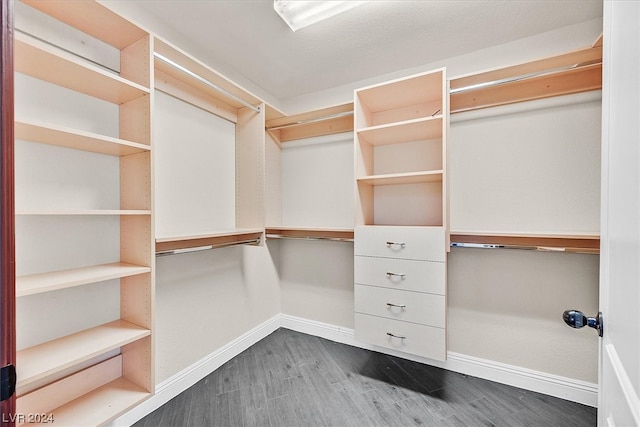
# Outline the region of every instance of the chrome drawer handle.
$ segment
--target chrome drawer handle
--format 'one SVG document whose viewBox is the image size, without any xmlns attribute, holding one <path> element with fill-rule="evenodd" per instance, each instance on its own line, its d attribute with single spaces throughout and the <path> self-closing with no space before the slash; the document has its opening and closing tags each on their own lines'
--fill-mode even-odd
<svg viewBox="0 0 640 427">
<path fill-rule="evenodd" d="M 404 273 L 398 273 L 390 272 L 386 272 L 386 275 L 390 278 L 392 276 L 397 276 L 401 278 L 401 279 L 405 279 L 406 274 Z"/>
<path fill-rule="evenodd" d="M 401 247 L 402 248 L 406 247 L 404 242 L 400 242 L 388 241 L 386 243 L 387 246 L 391 246 L 396 245 Z"/>
<path fill-rule="evenodd" d="M 394 307 L 401 308 L 403 311 L 406 307 L 406 305 L 404 304 L 399 304 L 387 303 L 385 304 L 391 308 Z"/>
<path fill-rule="evenodd" d="M 403 340 L 407 338 L 404 336 L 396 335 L 392 333 L 388 332 L 387 331 L 387 335 L 394 338 L 402 339 Z"/>
</svg>

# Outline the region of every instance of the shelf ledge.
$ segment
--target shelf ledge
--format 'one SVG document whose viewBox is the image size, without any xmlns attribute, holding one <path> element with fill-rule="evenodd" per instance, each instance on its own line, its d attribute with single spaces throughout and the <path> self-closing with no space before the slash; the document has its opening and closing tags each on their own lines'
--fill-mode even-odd
<svg viewBox="0 0 640 427">
<path fill-rule="evenodd" d="M 434 171 L 417 172 L 364 176 L 366 177 L 357 178 L 357 182 L 369 185 L 389 185 L 410 184 L 434 182 L 441 182 L 443 178 L 443 170 L 436 170 Z"/>
<path fill-rule="evenodd" d="M 538 234 L 532 233 L 491 233 L 455 231 L 451 231 L 450 238 L 452 245 L 457 244 L 464 247 L 462 244 L 467 243 L 469 247 L 505 248 L 520 249 L 528 249 L 540 251 L 598 254 L 600 249 L 600 235 L 588 234 L 546 234 L 542 233 Z"/>
<path fill-rule="evenodd" d="M 16 297 L 20 297 L 78 286 L 110 280 L 117 279 L 150 272 L 152 268 L 124 263 L 120 262 L 93 266 L 36 274 L 22 276 L 16 277 Z"/>
<path fill-rule="evenodd" d="M 354 237 L 354 230 L 350 228 L 313 227 L 297 227 L 275 226 L 270 226 L 265 229 L 267 239 L 297 239 L 320 240 L 345 241 L 353 241 Z"/>
<path fill-rule="evenodd" d="M 205 234 L 191 235 L 181 235 L 157 237 L 155 246 L 156 254 L 184 249 L 197 248 L 210 249 L 214 247 L 226 246 L 243 243 L 245 241 L 252 241 L 261 240 L 264 229 L 247 229 L 243 228 L 241 229 L 223 230 Z"/>
</svg>

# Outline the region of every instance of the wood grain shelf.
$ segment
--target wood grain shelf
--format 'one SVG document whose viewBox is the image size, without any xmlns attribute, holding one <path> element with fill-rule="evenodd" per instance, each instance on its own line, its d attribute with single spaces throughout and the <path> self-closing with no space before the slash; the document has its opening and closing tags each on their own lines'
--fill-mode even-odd
<svg viewBox="0 0 640 427">
<path fill-rule="evenodd" d="M 513 248 L 528 249 L 544 251 L 572 252 L 598 254 L 600 247 L 600 236 L 596 234 L 577 234 L 511 233 L 481 232 L 460 231 L 451 231 L 451 242 L 456 243 L 466 243 L 496 245 Z"/>
<path fill-rule="evenodd" d="M 223 230 L 214 232 L 207 234 L 171 236 L 156 237 L 156 253 L 183 249 L 194 248 L 209 246 L 219 246 L 242 243 L 246 241 L 253 241 L 261 239 L 264 230 L 260 229 L 238 228 L 239 229 Z"/>
<path fill-rule="evenodd" d="M 123 104 L 149 94 L 149 89 L 100 68 L 82 60 L 69 53 L 54 48 L 20 33 L 16 33 L 15 42 L 15 71 L 42 80 L 116 104 Z"/>
<path fill-rule="evenodd" d="M 367 110 L 371 113 L 381 112 L 403 108 L 407 106 L 420 105 L 429 100 L 439 100 L 442 95 L 442 81 L 441 76 L 436 73 L 428 73 L 421 76 L 408 79 L 402 78 L 380 84 L 358 89 L 357 96 L 361 104 L 366 106 Z M 429 115 L 433 114 L 432 110 Z"/>
<path fill-rule="evenodd" d="M 93 1 L 53 1 L 31 0 L 22 0 L 22 2 L 54 18 L 106 43 L 121 50 L 143 38 L 147 34 L 141 29 L 101 4 Z"/>
<path fill-rule="evenodd" d="M 320 240 L 324 239 L 329 240 L 353 240 L 354 236 L 354 230 L 351 228 L 314 227 L 299 227 L 277 226 L 270 226 L 265 229 L 266 237 L 269 238 L 283 238 L 316 239 Z"/>
<path fill-rule="evenodd" d="M 15 138 L 17 139 L 58 146 L 73 149 L 115 156 L 124 156 L 144 152 L 150 150 L 150 146 L 138 143 L 78 130 L 53 125 L 22 120 L 15 121 Z"/>
<path fill-rule="evenodd" d="M 19 395 L 21 389 L 100 355 L 150 335 L 149 330 L 123 320 L 118 320 L 108 323 L 25 349 L 17 352 L 17 374 L 18 378 L 17 389 Z"/>
<path fill-rule="evenodd" d="M 67 288 L 115 279 L 141 274 L 147 273 L 151 271 L 150 267 L 139 266 L 120 262 L 51 272 L 21 276 L 16 278 L 16 297 L 20 297 Z"/>
<path fill-rule="evenodd" d="M 442 137 L 442 115 L 438 115 L 433 117 L 429 117 L 388 124 L 369 127 L 357 130 L 358 135 L 368 143 L 373 146 L 385 145 L 440 138 Z"/>
<path fill-rule="evenodd" d="M 443 178 L 443 170 L 437 170 L 435 171 L 415 172 L 378 175 L 374 175 L 357 178 L 357 182 L 360 183 L 370 185 L 389 185 L 410 184 L 434 182 L 441 182 Z"/>
<path fill-rule="evenodd" d="M 150 210 L 82 210 L 32 210 L 16 211 L 15 215 L 21 215 L 26 216 L 30 215 L 37 216 L 133 216 L 139 215 L 143 216 L 152 214 Z"/>
</svg>

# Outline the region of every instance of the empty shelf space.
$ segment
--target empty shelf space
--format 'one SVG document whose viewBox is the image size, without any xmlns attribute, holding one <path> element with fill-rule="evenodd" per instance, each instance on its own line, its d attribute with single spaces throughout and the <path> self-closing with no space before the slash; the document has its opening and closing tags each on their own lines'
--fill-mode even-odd
<svg viewBox="0 0 640 427">
<path fill-rule="evenodd" d="M 396 123 L 374 126 L 361 129 L 356 133 L 372 146 L 385 145 L 440 138 L 443 136 L 442 115 L 437 116 L 422 118 Z"/>
<path fill-rule="evenodd" d="M 150 335 L 149 330 L 123 320 L 117 320 L 112 322 L 69 335 L 55 340 L 22 350 L 17 353 L 17 373 L 18 381 L 17 386 L 18 394 L 21 394 L 20 389 L 100 355 Z"/>
<path fill-rule="evenodd" d="M 121 377 L 79 397 L 52 411 L 53 425 L 72 426 L 104 425 L 129 409 L 151 396 L 149 392 L 123 377 Z M 51 425 L 52 423 L 45 424 L 41 425 Z"/>
<path fill-rule="evenodd" d="M 388 185 L 411 184 L 433 182 L 438 182 L 443 180 L 443 170 L 435 170 L 437 171 L 415 172 L 379 175 L 365 176 L 366 177 L 357 178 L 357 182 L 370 185 Z"/>
<path fill-rule="evenodd" d="M 238 244 L 245 244 L 258 243 L 261 238 L 264 231 L 263 229 L 246 229 L 242 228 L 240 229 L 223 230 L 205 234 L 193 235 L 165 236 L 156 238 L 156 253 L 171 251 L 178 251 L 182 249 L 196 248 L 209 249 L 216 247 L 228 246 Z"/>
<path fill-rule="evenodd" d="M 92 210 L 88 209 L 86 210 L 78 209 L 76 210 L 22 210 L 16 211 L 15 215 L 31 215 L 54 216 L 98 216 L 102 215 L 109 216 L 134 215 L 150 215 L 150 210 Z"/>
<path fill-rule="evenodd" d="M 112 263 L 100 265 L 37 274 L 22 276 L 16 278 L 16 297 L 20 297 L 67 288 L 136 275 L 147 273 L 151 271 L 150 267 L 139 266 L 125 263 Z"/>
<path fill-rule="evenodd" d="M 138 153 L 150 150 L 150 146 L 138 143 L 88 132 L 41 123 L 21 120 L 15 122 L 15 135 L 16 139 L 24 140 L 102 154 L 117 156 L 124 156 Z"/>
<path fill-rule="evenodd" d="M 28 37 L 20 33 L 15 34 L 15 71 L 91 96 L 116 104 L 123 104 L 149 94 L 149 89 L 84 61 L 75 56 Z"/>
</svg>

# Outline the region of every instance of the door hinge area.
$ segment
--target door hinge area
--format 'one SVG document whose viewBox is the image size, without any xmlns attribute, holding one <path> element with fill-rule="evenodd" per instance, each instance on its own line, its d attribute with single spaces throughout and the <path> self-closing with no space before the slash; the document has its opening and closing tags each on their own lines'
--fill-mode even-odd
<svg viewBox="0 0 640 427">
<path fill-rule="evenodd" d="M 15 366 L 12 363 L 1 368 L 0 369 L 0 401 L 4 401 L 10 398 L 15 392 L 15 390 L 17 379 Z"/>
</svg>

